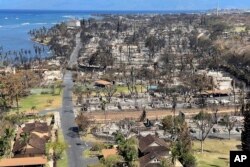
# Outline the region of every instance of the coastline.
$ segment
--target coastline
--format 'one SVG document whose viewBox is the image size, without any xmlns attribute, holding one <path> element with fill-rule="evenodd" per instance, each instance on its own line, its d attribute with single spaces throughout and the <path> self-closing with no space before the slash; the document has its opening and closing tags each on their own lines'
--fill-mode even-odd
<svg viewBox="0 0 250 167">
<path fill-rule="evenodd" d="M 48 46 L 50 42 L 51 41 L 51 37 L 47 37 L 50 38 L 50 39 L 45 40 L 38 38 L 31 38 L 32 41 L 39 44 L 46 46 Z"/>
</svg>

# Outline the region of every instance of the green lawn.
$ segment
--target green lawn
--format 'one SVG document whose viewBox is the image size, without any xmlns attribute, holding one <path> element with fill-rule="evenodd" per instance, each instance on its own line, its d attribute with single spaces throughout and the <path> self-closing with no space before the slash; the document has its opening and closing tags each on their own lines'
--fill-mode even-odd
<svg viewBox="0 0 250 167">
<path fill-rule="evenodd" d="M 242 26 L 237 26 L 239 27 L 235 27 L 234 30 L 236 32 L 242 32 L 246 30 L 246 27 L 244 26 L 240 27 Z"/>
<path fill-rule="evenodd" d="M 129 93 L 128 87 L 126 86 L 119 86 L 115 87 L 117 88 L 117 93 Z M 141 89 L 143 93 L 144 91 L 145 93 L 146 89 L 144 86 L 139 85 L 136 86 L 138 92 L 141 93 Z"/>
<path fill-rule="evenodd" d="M 50 88 L 34 88 L 30 90 L 31 94 L 41 94 L 43 92 L 48 92 L 48 93 L 52 92 L 52 89 Z"/>
<path fill-rule="evenodd" d="M 100 142 L 105 142 L 105 140 L 97 138 L 92 134 L 90 132 L 85 135 L 86 136 L 81 136 L 82 140 L 87 141 L 85 142 L 98 143 L 96 142 L 102 143 Z"/>
<path fill-rule="evenodd" d="M 57 161 L 57 166 L 60 167 L 68 167 L 68 158 L 65 150 L 62 155 L 62 158 L 61 159 Z M 61 130 L 59 130 L 58 133 L 58 140 L 62 142 L 65 142 L 64 137 Z"/>
<path fill-rule="evenodd" d="M 238 140 L 230 139 L 232 140 L 207 139 L 206 138 L 204 145 L 204 150 L 203 154 L 201 154 L 200 149 L 200 142 L 198 141 L 194 141 L 194 145 L 193 148 L 197 162 L 197 167 L 225 167 L 229 166 L 229 151 L 232 150 L 238 150 L 236 146 L 241 144 L 242 143 Z"/>
<path fill-rule="evenodd" d="M 35 112 L 40 111 L 46 109 L 55 109 L 60 107 L 61 105 L 62 98 L 61 95 L 57 94 L 56 95 L 48 94 L 32 94 L 28 96 L 20 99 L 19 102 L 19 111 L 24 111 L 29 112 L 33 111 L 31 109 L 34 105 L 35 107 L 34 113 Z M 18 109 L 13 109 L 13 111 L 16 111 Z M 51 103 L 48 102 L 51 101 Z"/>
<path fill-rule="evenodd" d="M 87 149 L 83 151 L 83 157 L 85 158 L 89 158 L 91 153 L 90 154 L 90 150 L 88 149 Z"/>
</svg>

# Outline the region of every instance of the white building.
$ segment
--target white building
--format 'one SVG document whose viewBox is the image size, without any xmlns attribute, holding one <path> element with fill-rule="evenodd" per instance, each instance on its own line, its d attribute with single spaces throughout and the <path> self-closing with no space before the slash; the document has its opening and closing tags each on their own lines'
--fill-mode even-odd
<svg viewBox="0 0 250 167">
<path fill-rule="evenodd" d="M 74 28 L 72 29 L 77 28 L 81 27 L 81 23 L 80 20 L 73 19 L 68 21 L 67 20 L 66 24 L 68 28 Z"/>
<path fill-rule="evenodd" d="M 63 75 L 62 75 L 61 71 L 45 71 L 43 76 L 45 81 L 48 81 L 61 80 Z"/>
</svg>

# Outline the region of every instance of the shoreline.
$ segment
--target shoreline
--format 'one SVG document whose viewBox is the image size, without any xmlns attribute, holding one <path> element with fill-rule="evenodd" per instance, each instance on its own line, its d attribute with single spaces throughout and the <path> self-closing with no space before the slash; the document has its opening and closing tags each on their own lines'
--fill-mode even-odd
<svg viewBox="0 0 250 167">
<path fill-rule="evenodd" d="M 36 38 L 30 38 L 31 40 L 32 41 L 39 44 L 46 46 L 48 46 L 50 41 L 51 41 L 51 36 L 50 39 L 47 41 L 42 41 L 42 39 Z"/>
</svg>

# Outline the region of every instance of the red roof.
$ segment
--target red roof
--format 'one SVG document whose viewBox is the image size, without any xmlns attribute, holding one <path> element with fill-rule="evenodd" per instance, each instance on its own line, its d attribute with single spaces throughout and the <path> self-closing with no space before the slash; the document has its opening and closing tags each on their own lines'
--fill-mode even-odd
<svg viewBox="0 0 250 167">
<path fill-rule="evenodd" d="M 0 162 L 0 167 L 6 167 L 23 166 L 40 165 L 45 165 L 47 163 L 47 159 L 44 157 L 27 157 L 23 158 L 17 158 L 1 159 Z"/>
</svg>

